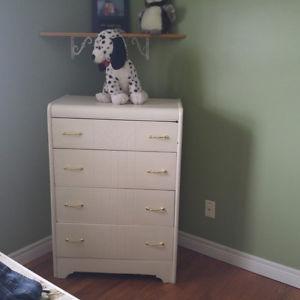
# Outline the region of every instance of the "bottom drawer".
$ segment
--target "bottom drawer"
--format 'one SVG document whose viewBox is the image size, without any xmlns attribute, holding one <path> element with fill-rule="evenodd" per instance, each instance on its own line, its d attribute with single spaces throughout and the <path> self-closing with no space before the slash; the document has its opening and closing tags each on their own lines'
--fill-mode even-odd
<svg viewBox="0 0 300 300">
<path fill-rule="evenodd" d="M 64 224 L 56 224 L 56 236 L 57 256 L 62 257 L 97 258 L 110 259 L 123 259 L 146 260 L 172 260 L 174 228 L 154 226 L 127 226 L 105 225 L 86 225 Z"/>
</svg>

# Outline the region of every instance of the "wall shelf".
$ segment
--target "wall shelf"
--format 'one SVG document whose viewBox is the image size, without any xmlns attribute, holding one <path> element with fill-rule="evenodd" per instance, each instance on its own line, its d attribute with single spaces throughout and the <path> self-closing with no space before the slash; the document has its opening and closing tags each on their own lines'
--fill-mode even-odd
<svg viewBox="0 0 300 300">
<path fill-rule="evenodd" d="M 168 34 L 154 35 L 142 33 L 123 33 L 124 38 L 142 38 L 159 39 L 176 40 L 185 39 L 187 35 L 181 34 Z M 88 37 L 95 38 L 97 37 L 98 33 L 80 32 L 41 32 L 40 35 L 44 37 L 63 37 L 68 38 L 72 37 L 79 38 L 84 38 Z"/>
<path fill-rule="evenodd" d="M 73 59 L 77 56 L 81 54 L 83 50 L 87 45 L 91 45 L 93 43 L 93 39 L 97 37 L 98 33 L 86 32 L 41 32 L 40 36 L 44 37 L 59 38 L 70 38 L 71 48 L 71 58 Z M 142 56 L 144 56 L 148 61 L 150 58 L 150 39 L 169 40 L 181 40 L 186 38 L 186 35 L 182 34 L 168 34 L 154 35 L 143 33 L 123 33 L 123 36 L 128 39 L 130 39 L 132 44 L 137 46 L 138 49 Z M 75 44 L 75 39 L 84 39 L 79 46 Z M 145 39 L 145 46 L 141 45 L 140 39 Z"/>
</svg>

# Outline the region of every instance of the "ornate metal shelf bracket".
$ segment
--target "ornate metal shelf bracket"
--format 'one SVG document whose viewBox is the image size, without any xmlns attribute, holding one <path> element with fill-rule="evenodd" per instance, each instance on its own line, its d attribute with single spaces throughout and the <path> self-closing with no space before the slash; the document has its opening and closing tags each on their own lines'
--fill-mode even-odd
<svg viewBox="0 0 300 300">
<path fill-rule="evenodd" d="M 141 45 L 140 39 L 136 37 L 132 37 L 134 38 L 131 38 L 131 42 L 133 46 L 136 46 L 139 52 L 146 60 L 150 60 L 150 38 L 145 38 L 145 45 Z"/>
<path fill-rule="evenodd" d="M 130 38 L 131 42 L 132 45 L 137 47 L 137 48 L 139 52 L 146 60 L 150 60 L 150 38 L 142 38 L 132 37 L 134 38 Z M 87 37 L 80 43 L 82 44 L 76 44 L 75 40 L 75 36 L 70 38 L 71 48 L 71 58 L 72 60 L 76 58 L 76 56 L 79 56 L 88 45 L 92 45 L 93 43 L 93 38 L 89 37 Z M 141 39 L 145 39 L 145 43 L 143 46 L 140 40 Z"/>
<path fill-rule="evenodd" d="M 90 37 L 86 37 L 82 42 L 81 45 L 76 45 L 75 41 L 75 37 L 71 37 L 70 39 L 71 43 L 71 58 L 72 60 L 75 59 L 76 56 L 79 56 L 87 45 L 92 45 L 93 41 L 94 40 Z"/>
</svg>

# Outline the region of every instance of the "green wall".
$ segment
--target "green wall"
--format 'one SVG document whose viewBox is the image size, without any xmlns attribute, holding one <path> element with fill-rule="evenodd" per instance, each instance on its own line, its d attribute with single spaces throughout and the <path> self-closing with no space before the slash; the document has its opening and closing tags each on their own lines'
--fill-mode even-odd
<svg viewBox="0 0 300 300">
<path fill-rule="evenodd" d="M 300 224 L 300 197 L 300 125 L 299 121 L 300 103 L 299 99 L 300 91 L 300 2 L 295 0 L 188 0 L 175 0 L 180 17 L 177 31 L 188 34 L 187 40 L 176 42 L 154 42 L 151 47 L 151 62 L 146 62 L 137 55 L 135 59 L 146 87 L 151 96 L 181 97 L 185 108 L 184 141 L 180 229 L 186 232 L 271 260 L 300 269 L 300 240 L 299 236 Z M 204 217 L 204 199 L 216 200 L 216 221 Z M 133 15 L 140 9 L 135 3 Z"/>
<path fill-rule="evenodd" d="M 1 165 L 0 170 L 0 251 L 9 253 L 34 242 L 50 234 L 50 211 L 48 165 L 46 111 L 48 102 L 66 93 L 91 93 L 94 88 L 97 78 L 94 74 L 95 70 L 89 58 L 81 58 L 74 61 L 70 60 L 68 40 L 39 38 L 39 32 L 43 30 L 90 30 L 90 7 L 86 5 L 87 1 L 77 0 L 53 0 L 49 1 L 33 0 L 1 0 L 0 7 L 0 158 Z"/>
</svg>

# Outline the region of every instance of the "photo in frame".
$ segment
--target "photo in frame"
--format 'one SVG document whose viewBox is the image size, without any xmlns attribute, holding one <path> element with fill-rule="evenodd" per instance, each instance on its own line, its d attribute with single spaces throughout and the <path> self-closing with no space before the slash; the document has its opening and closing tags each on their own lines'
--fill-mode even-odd
<svg viewBox="0 0 300 300">
<path fill-rule="evenodd" d="M 93 13 L 93 29 L 92 27 L 93 32 L 99 32 L 103 30 L 115 28 L 120 29 L 126 32 L 130 32 L 129 4 L 129 0 L 93 0 L 93 5 L 92 9 Z"/>
</svg>

